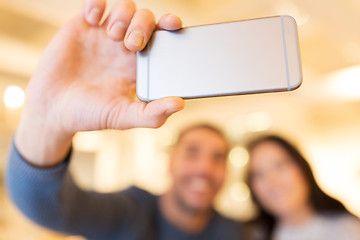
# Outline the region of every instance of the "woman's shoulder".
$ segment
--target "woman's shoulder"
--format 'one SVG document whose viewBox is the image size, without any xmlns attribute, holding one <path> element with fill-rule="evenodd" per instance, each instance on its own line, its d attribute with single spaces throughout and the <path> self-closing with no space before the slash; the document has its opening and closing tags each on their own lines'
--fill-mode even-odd
<svg viewBox="0 0 360 240">
<path fill-rule="evenodd" d="M 323 215 L 322 217 L 327 220 L 329 225 L 328 227 L 340 232 L 339 233 L 340 235 L 345 237 L 346 235 L 346 239 L 359 239 L 360 233 L 360 219 L 348 213 L 337 213 L 339 214 Z"/>
<path fill-rule="evenodd" d="M 353 215 L 349 213 L 345 212 L 346 213 L 329 213 L 321 214 L 320 217 L 324 219 L 328 219 L 330 222 L 334 222 L 337 224 L 360 224 L 360 219 Z"/>
<path fill-rule="evenodd" d="M 339 214 L 339 216 L 337 218 L 337 223 L 344 227 L 348 226 L 349 227 L 355 227 L 360 230 L 360 219 L 351 214 L 347 213 L 343 213 L 345 214 Z"/>
</svg>

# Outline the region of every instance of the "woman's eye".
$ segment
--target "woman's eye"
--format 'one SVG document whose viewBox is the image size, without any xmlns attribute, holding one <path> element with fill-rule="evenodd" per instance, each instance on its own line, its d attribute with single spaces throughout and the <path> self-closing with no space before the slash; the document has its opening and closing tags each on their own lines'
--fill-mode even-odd
<svg viewBox="0 0 360 240">
<path fill-rule="evenodd" d="M 276 165 L 275 165 L 277 169 L 282 170 L 286 168 L 287 166 L 287 162 L 285 161 L 279 161 L 279 163 L 278 161 Z"/>
</svg>

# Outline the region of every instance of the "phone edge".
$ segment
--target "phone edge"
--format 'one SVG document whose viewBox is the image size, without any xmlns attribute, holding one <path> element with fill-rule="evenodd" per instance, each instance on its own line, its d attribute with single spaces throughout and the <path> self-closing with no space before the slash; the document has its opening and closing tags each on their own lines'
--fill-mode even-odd
<svg viewBox="0 0 360 240">
<path fill-rule="evenodd" d="M 288 91 L 294 90 L 298 88 L 302 85 L 303 79 L 301 60 L 300 53 L 299 45 L 298 32 L 296 20 L 291 16 L 289 15 L 281 15 L 281 24 L 283 37 L 284 51 L 285 62 L 287 74 L 288 87 Z M 289 54 L 290 50 L 289 45 L 288 45 L 291 40 L 295 41 L 296 51 L 296 58 L 289 58 Z M 293 61 L 297 61 L 297 70 L 299 75 L 292 76 L 291 72 L 292 72 L 289 68 L 289 64 L 293 63 Z M 291 28 L 294 32 L 294 36 L 290 37 L 288 37 L 290 36 L 285 34 L 286 29 L 285 24 L 291 24 L 292 26 Z M 285 23 L 285 19 L 288 19 L 291 23 L 287 22 Z"/>
<path fill-rule="evenodd" d="M 146 102 L 150 101 L 149 96 L 149 68 L 148 64 L 149 64 L 148 50 L 146 47 L 145 49 L 139 52 L 137 52 L 136 63 L 137 64 L 136 69 L 136 94 L 138 98 L 142 101 L 146 101 Z"/>
</svg>

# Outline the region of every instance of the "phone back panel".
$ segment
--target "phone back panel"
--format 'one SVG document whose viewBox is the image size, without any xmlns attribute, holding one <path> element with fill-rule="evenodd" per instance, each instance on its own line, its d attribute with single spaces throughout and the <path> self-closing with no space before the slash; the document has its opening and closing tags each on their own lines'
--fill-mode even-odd
<svg viewBox="0 0 360 240">
<path fill-rule="evenodd" d="M 216 24 L 184 28 L 176 32 L 162 31 L 155 32 L 147 47 L 142 51 L 138 53 L 137 65 L 137 93 L 139 98 L 146 101 L 168 96 L 178 96 L 186 98 L 192 98 L 275 91 L 292 90 L 300 86 L 302 79 L 297 30 L 295 20 L 288 16 L 280 16 L 265 18 Z"/>
</svg>

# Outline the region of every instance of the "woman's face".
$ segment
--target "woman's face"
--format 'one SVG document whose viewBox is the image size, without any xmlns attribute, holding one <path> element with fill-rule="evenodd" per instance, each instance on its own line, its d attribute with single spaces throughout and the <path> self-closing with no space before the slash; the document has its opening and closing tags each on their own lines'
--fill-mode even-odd
<svg viewBox="0 0 360 240">
<path fill-rule="evenodd" d="M 253 193 L 260 203 L 266 210 L 277 218 L 284 218 L 292 215 L 308 206 L 309 202 L 309 187 L 302 172 L 295 162 L 283 148 L 275 142 L 268 141 L 258 144 L 250 153 L 250 161 L 249 165 L 250 175 L 250 183 Z"/>
</svg>

